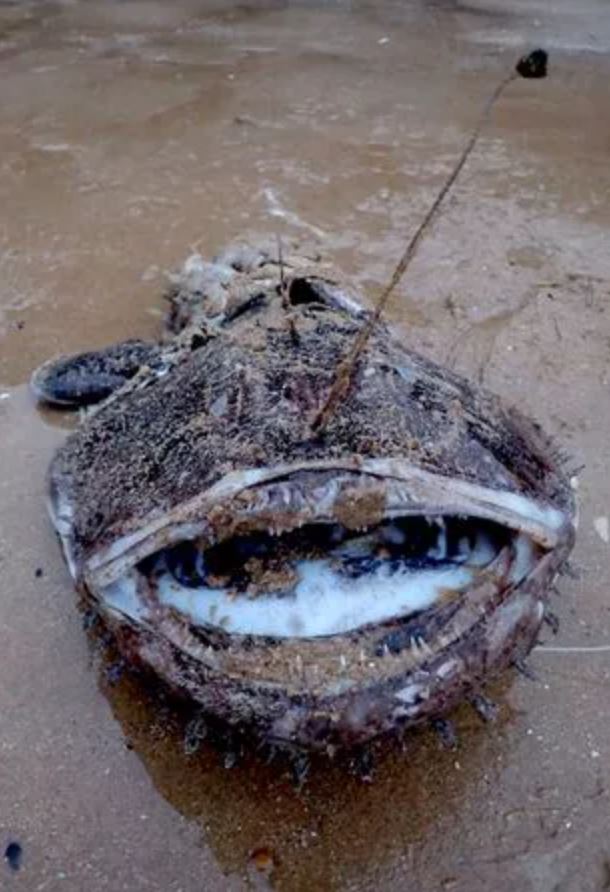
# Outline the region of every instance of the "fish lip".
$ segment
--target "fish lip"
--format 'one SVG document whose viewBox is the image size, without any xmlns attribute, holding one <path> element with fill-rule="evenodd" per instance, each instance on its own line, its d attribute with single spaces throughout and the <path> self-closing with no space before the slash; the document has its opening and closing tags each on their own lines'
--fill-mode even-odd
<svg viewBox="0 0 610 892">
<path fill-rule="evenodd" d="M 449 477 L 424 470 L 402 459 L 372 459 L 353 456 L 339 460 L 310 461 L 264 468 L 252 468 L 230 472 L 201 494 L 161 515 L 143 517 L 131 529 L 123 527 L 107 530 L 103 541 L 83 556 L 76 545 L 73 521 L 74 513 L 67 491 L 51 472 L 51 519 L 62 541 L 72 574 L 76 581 L 83 580 L 89 589 L 96 590 L 112 582 L 145 557 L 182 540 L 210 536 L 219 540 L 223 535 L 210 519 L 216 516 L 225 518 L 228 529 L 240 516 L 245 520 L 267 513 L 270 524 L 282 531 L 311 522 L 336 522 L 337 499 L 344 483 L 378 488 L 386 494 L 382 519 L 411 514 L 437 515 L 460 514 L 491 520 L 528 535 L 547 551 L 574 541 L 574 496 L 566 508 L 559 508 L 549 500 L 535 499 L 520 493 L 491 489 L 461 478 Z M 315 490 L 316 481 L 323 478 L 327 481 Z M 270 492 L 277 501 L 269 507 Z M 304 474 L 308 479 L 303 483 L 298 481 Z M 311 492 L 318 492 L 312 503 Z"/>
</svg>

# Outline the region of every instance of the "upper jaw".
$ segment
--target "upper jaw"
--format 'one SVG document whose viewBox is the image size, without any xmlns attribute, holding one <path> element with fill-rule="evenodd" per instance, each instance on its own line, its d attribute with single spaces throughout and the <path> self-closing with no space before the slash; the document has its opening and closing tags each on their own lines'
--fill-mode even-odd
<svg viewBox="0 0 610 892">
<path fill-rule="evenodd" d="M 186 539 L 206 540 L 213 544 L 240 532 L 265 529 L 276 534 L 310 523 L 347 522 L 363 528 L 388 518 L 410 514 L 433 515 L 463 515 L 493 521 L 527 536 L 545 552 L 570 544 L 574 536 L 573 510 L 563 510 L 544 500 L 505 490 L 494 490 L 463 479 L 430 473 L 402 459 L 363 459 L 356 456 L 348 459 L 302 462 L 297 464 L 241 470 L 229 473 L 202 493 L 162 514 L 156 514 L 114 525 L 86 554 L 78 543 L 74 525 L 74 513 L 60 481 L 52 481 L 51 517 L 60 536 L 72 575 L 92 592 L 107 586 L 151 554 Z"/>
</svg>

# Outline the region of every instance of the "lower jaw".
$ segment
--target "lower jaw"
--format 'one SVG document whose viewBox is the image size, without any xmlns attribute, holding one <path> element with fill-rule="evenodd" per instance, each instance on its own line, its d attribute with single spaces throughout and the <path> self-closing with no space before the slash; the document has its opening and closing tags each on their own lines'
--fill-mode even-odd
<svg viewBox="0 0 610 892">
<path fill-rule="evenodd" d="M 171 607 L 161 610 L 153 630 L 97 603 L 127 661 L 151 670 L 171 688 L 199 704 L 204 711 L 232 725 L 246 726 L 265 742 L 327 752 L 361 745 L 383 734 L 397 733 L 440 717 L 466 698 L 480 692 L 485 684 L 528 653 L 535 642 L 543 617 L 548 591 L 570 548 L 566 546 L 544 555 L 524 580 L 501 591 L 489 580 L 482 581 L 455 601 L 434 607 L 422 613 L 330 638 L 269 640 L 261 637 L 233 636 L 219 630 L 197 628 Z"/>
</svg>

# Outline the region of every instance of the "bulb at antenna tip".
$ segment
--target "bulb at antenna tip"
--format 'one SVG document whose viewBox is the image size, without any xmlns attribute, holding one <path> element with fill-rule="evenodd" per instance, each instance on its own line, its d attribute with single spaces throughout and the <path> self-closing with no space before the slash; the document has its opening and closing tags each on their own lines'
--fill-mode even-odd
<svg viewBox="0 0 610 892">
<path fill-rule="evenodd" d="M 538 79 L 546 77 L 547 73 L 548 54 L 544 49 L 538 48 L 521 58 L 516 65 L 516 70 L 519 75 L 527 79 Z"/>
</svg>

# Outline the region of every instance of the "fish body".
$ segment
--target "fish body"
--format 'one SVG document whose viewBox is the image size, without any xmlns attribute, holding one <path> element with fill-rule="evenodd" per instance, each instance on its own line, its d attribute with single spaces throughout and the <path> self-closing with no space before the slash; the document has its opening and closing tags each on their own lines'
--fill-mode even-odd
<svg viewBox="0 0 610 892">
<path fill-rule="evenodd" d="M 34 374 L 33 387 L 51 402 L 60 377 L 62 402 L 70 401 L 70 370 L 79 367 L 76 403 L 101 392 L 100 401 L 59 449 L 49 469 L 49 509 L 76 586 L 111 629 L 126 660 L 147 668 L 222 721 L 249 727 L 266 742 L 322 751 L 361 745 L 375 737 L 439 718 L 462 699 L 478 696 L 485 683 L 530 652 L 547 608 L 549 590 L 573 546 L 575 509 L 572 488 L 553 443 L 540 427 L 504 401 L 407 348 L 401 334 L 378 322 L 355 368 L 349 391 L 320 431 L 312 426 L 329 393 L 338 366 L 370 314 L 338 274 L 317 260 L 288 255 L 280 264 L 267 252 L 249 248 L 227 250 L 212 263 L 190 257 L 170 287 L 166 337 L 158 344 L 129 349 L 130 367 L 122 377 L 113 346 L 115 387 L 100 388 L 83 379 L 83 357 L 53 361 Z M 102 350 L 90 366 L 94 377 L 104 365 Z"/>
</svg>

